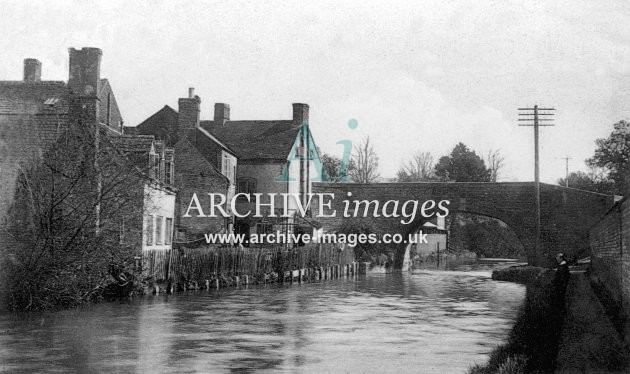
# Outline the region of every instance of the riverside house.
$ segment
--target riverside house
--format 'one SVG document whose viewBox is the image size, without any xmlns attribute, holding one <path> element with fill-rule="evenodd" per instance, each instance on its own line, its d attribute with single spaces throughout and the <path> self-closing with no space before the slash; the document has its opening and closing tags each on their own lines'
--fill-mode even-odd
<svg viewBox="0 0 630 374">
<path fill-rule="evenodd" d="M 290 218 L 281 218 L 285 202 L 276 203 L 274 212 L 267 206 L 263 206 L 262 217 L 239 217 L 230 210 L 228 219 L 204 217 L 183 217 L 189 206 L 193 192 L 197 195 L 201 206 L 206 207 L 210 205 L 208 193 L 225 193 L 228 201 L 237 194 L 262 194 L 263 203 L 269 203 L 268 193 L 294 193 L 304 203 L 311 192 L 312 180 L 320 175 L 320 171 L 311 160 L 319 155 L 308 126 L 309 120 L 309 105 L 299 103 L 293 104 L 293 117 L 287 120 L 232 120 L 230 104 L 214 103 L 214 120 L 200 120 L 199 115 L 201 100 L 190 87 L 188 97 L 179 99 L 178 112 L 166 105 L 130 131 L 153 136 L 175 146 L 178 169 L 189 168 L 188 172 L 176 177 L 175 185 L 180 192 L 178 199 L 178 229 L 190 242 L 202 238 L 205 232 L 233 232 L 240 234 L 299 231 L 306 232 L 313 230 L 314 226 L 309 219 L 299 218 L 297 203 L 294 198 L 287 201 Z M 238 195 L 236 205 L 237 213 L 256 210 L 254 201 Z M 191 178 L 193 172 L 198 174 L 198 178 Z"/>
<path fill-rule="evenodd" d="M 16 188 L 16 183 L 26 178 L 29 170 L 55 157 L 57 164 L 64 166 L 57 171 L 60 175 L 69 174 L 63 167 L 81 168 L 90 176 L 83 181 L 82 189 L 69 189 L 66 200 L 56 204 L 53 218 L 68 216 L 72 204 L 92 205 L 88 198 L 96 202 L 92 212 L 85 208 L 85 214 L 91 214 L 94 232 L 104 232 L 121 246 L 127 248 L 137 255 L 144 249 L 171 249 L 174 223 L 174 207 L 176 191 L 172 186 L 174 150 L 151 136 L 142 137 L 123 135 L 123 119 L 109 81 L 100 77 L 102 51 L 97 48 L 69 48 L 69 76 L 67 82 L 42 80 L 42 63 L 32 58 L 24 59 L 24 78 L 19 81 L 0 81 L 0 172 L 3 183 L 0 198 L 0 226 L 5 229 L 11 219 L 16 222 L 38 212 L 28 212 L 29 206 L 18 198 L 27 198 L 24 188 Z M 51 188 L 42 177 L 42 196 L 56 197 L 46 190 Z M 80 159 L 93 160 L 87 164 L 72 161 Z M 53 233 L 57 241 L 61 237 L 61 233 Z M 8 218 L 9 210 L 14 215 Z"/>
</svg>

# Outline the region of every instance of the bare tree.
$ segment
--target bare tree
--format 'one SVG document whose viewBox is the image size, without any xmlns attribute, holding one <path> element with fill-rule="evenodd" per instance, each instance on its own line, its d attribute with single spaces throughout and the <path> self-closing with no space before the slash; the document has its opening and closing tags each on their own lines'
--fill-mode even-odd
<svg viewBox="0 0 630 374">
<path fill-rule="evenodd" d="M 342 182 L 346 180 L 342 174 L 342 170 L 343 163 L 341 159 L 335 156 L 325 153 L 321 153 L 321 159 L 324 171 L 329 182 Z M 352 175 L 353 169 L 355 169 L 354 161 L 350 160 L 347 166 L 345 166 L 345 175 Z"/>
<path fill-rule="evenodd" d="M 486 161 L 487 167 L 490 172 L 490 182 L 497 182 L 500 175 L 502 169 L 504 168 L 505 164 L 504 165 L 505 157 L 501 153 L 499 149 L 493 150 L 492 149 L 488 151 Z"/>
<path fill-rule="evenodd" d="M 378 180 L 380 176 L 378 169 L 379 158 L 374 150 L 373 146 L 370 142 L 369 136 L 364 139 L 360 145 L 355 146 L 353 155 L 352 156 L 352 160 L 354 163 L 354 169 L 348 171 L 354 182 L 359 183 L 372 183 Z"/>
<path fill-rule="evenodd" d="M 8 238 L 11 245 L 0 249 L 3 273 L 1 278 L 7 289 L 8 307 L 14 310 L 31 310 L 73 306 L 101 297 L 110 283 L 130 280 L 134 273 L 135 260 L 142 238 L 142 211 L 145 198 L 143 187 L 145 173 L 123 155 L 104 132 L 97 138 L 94 125 L 79 122 L 77 126 L 71 124 L 58 141 L 51 145 L 40 160 L 21 165 L 18 174 L 14 201 L 9 210 L 8 221 L 0 227 L 0 234 Z M 99 166 L 95 167 L 97 157 Z M 95 147 L 97 141 L 101 144 Z"/>
<path fill-rule="evenodd" d="M 397 174 L 399 182 L 428 181 L 434 177 L 434 159 L 430 152 L 417 152 L 412 158 L 401 166 Z"/>
</svg>

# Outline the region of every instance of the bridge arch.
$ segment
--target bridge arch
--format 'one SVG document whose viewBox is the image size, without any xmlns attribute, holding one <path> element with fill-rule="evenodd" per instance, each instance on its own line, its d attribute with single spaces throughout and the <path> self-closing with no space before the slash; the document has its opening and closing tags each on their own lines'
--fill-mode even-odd
<svg viewBox="0 0 630 374">
<path fill-rule="evenodd" d="M 540 187 L 541 199 L 541 253 L 535 252 L 535 184 L 530 182 L 477 183 L 471 182 L 417 182 L 413 183 L 383 183 L 369 184 L 347 183 L 313 183 L 313 193 L 333 193 L 332 208 L 338 213 L 333 217 L 316 219 L 328 230 L 334 230 L 343 220 L 343 200 L 377 200 L 382 204 L 389 200 L 408 201 L 449 200 L 449 212 L 464 212 L 492 217 L 502 221 L 512 228 L 525 248 L 530 262 L 543 263 L 551 261 L 555 252 L 574 253 L 589 246 L 589 229 L 604 215 L 614 202 L 613 196 L 553 185 L 541 183 Z M 361 218 L 370 221 L 380 232 L 407 234 L 426 220 L 417 213 L 415 220 L 407 225 L 401 223 L 400 218 L 370 217 Z M 401 269 L 403 257 L 399 245 L 392 245 L 396 252 L 395 266 Z M 317 215 L 317 203 L 312 212 Z"/>
<path fill-rule="evenodd" d="M 443 253 L 447 250 L 458 249 L 464 249 L 478 254 L 482 253 L 487 257 L 521 258 L 525 255 L 523 243 L 513 228 L 505 222 L 495 217 L 462 210 L 450 212 L 449 217 L 443 222 L 439 222 L 439 227 L 428 227 L 424 225 L 417 225 L 411 230 L 411 234 L 421 231 L 426 234 L 427 243 L 418 243 L 417 236 L 415 242 L 403 244 L 397 250 L 401 251 L 399 255 L 403 258 L 402 270 L 404 271 L 413 266 L 415 254 L 425 259 L 433 254 Z M 471 229 L 474 236 L 475 241 L 471 241 Z"/>
</svg>

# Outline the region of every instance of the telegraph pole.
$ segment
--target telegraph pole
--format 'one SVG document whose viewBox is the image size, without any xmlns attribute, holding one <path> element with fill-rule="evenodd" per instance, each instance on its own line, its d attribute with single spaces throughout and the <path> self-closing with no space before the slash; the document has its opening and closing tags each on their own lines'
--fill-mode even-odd
<svg viewBox="0 0 630 374">
<path fill-rule="evenodd" d="M 565 161 L 565 187 L 569 187 L 568 180 L 569 172 L 569 168 L 568 166 L 569 160 L 573 158 L 571 158 L 567 156 L 563 158 Z"/>
<path fill-rule="evenodd" d="M 535 223 L 535 249 L 534 254 L 528 254 L 528 263 L 535 265 L 540 265 L 541 247 L 541 220 L 539 168 L 539 126 L 553 126 L 553 114 L 554 108 L 539 108 L 537 104 L 532 108 L 518 108 L 519 112 L 519 126 L 529 126 L 534 128 L 535 158 L 535 208 L 536 212 Z"/>
</svg>

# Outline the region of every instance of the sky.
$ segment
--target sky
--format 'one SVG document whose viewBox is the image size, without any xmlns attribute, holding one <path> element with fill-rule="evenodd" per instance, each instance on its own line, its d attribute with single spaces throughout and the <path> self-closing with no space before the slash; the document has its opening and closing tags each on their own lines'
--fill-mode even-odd
<svg viewBox="0 0 630 374">
<path fill-rule="evenodd" d="M 344 1 L 162 1 L 140 2 L 114 1 L 75 1 L 41 2 L 13 0 L 0 4 L 0 80 L 21 80 L 23 58 L 36 58 L 42 61 L 42 80 L 68 80 L 68 48 L 97 47 L 103 50 L 101 73 L 112 85 L 126 125 L 136 125 L 167 104 L 177 110 L 177 98 L 187 96 L 189 86 L 201 97 L 201 119 L 212 119 L 214 102 L 230 103 L 232 120 L 263 119 L 291 119 L 293 102 L 310 104 L 310 127 L 321 150 L 340 157 L 344 148 L 336 142 L 349 138 L 356 145 L 369 135 L 378 155 L 381 176 L 394 177 L 400 165 L 417 152 L 430 152 L 437 160 L 461 141 L 482 156 L 497 148 L 505 158 L 501 181 L 530 181 L 534 179 L 533 129 L 517 125 L 517 108 L 537 105 L 556 108 L 555 126 L 540 129 L 541 182 L 554 183 L 565 174 L 565 157 L 569 157 L 569 171 L 586 170 L 584 160 L 593 155 L 596 139 L 609 136 L 614 123 L 630 116 L 630 3 L 624 1 L 406 1 L 402 2 Z M 356 130 L 347 127 L 350 119 L 359 121 Z"/>
</svg>

